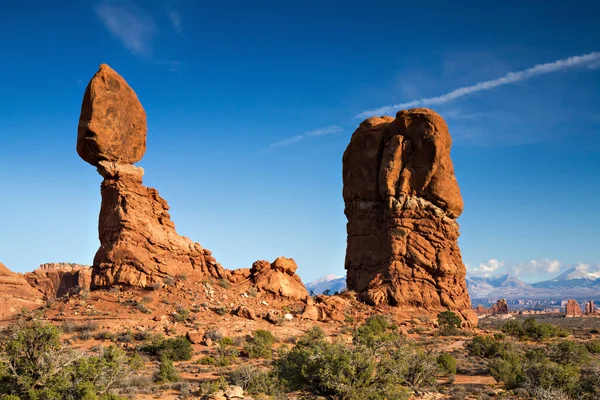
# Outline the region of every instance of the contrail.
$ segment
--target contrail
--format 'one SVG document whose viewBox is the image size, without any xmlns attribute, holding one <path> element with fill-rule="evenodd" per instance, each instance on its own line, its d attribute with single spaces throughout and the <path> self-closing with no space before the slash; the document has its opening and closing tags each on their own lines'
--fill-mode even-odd
<svg viewBox="0 0 600 400">
<path fill-rule="evenodd" d="M 546 74 L 594 62 L 600 60 L 600 52 L 594 52 L 586 54 L 567 58 L 544 64 L 539 64 L 524 70 L 516 72 L 510 72 L 501 77 L 491 80 L 480 82 L 470 86 L 459 88 L 438 97 L 424 98 L 400 104 L 385 106 L 377 109 L 364 111 L 356 116 L 358 118 L 368 117 L 381 115 L 402 109 L 447 103 L 461 97 L 477 92 L 489 90 L 494 88 L 528 79 L 535 76 Z"/>
</svg>

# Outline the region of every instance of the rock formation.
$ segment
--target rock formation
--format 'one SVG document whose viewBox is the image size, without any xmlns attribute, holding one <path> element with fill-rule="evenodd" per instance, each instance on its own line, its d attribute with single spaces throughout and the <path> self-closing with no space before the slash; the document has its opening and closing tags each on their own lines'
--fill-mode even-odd
<svg viewBox="0 0 600 400">
<path fill-rule="evenodd" d="M 10 271 L 4 264 L 0 263 L 0 319 L 5 320 L 24 309 L 31 310 L 36 309 L 44 305 L 41 293 L 31 286 L 22 275 Z"/>
<path fill-rule="evenodd" d="M 585 310 L 585 314 L 588 315 L 594 315 L 595 313 L 595 307 L 593 299 L 588 302 L 586 302 Z"/>
<path fill-rule="evenodd" d="M 67 263 L 47 263 L 40 266 L 39 268 L 32 272 L 25 273 L 24 277 L 30 285 L 39 290 L 43 295 L 45 299 L 55 299 L 78 290 L 90 290 L 92 267 L 82 265 Z"/>
<path fill-rule="evenodd" d="M 579 317 L 583 315 L 582 311 L 579 304 L 576 300 L 572 299 L 569 299 L 566 304 L 565 307 L 565 317 Z"/>
<path fill-rule="evenodd" d="M 508 305 L 506 299 L 502 299 L 498 300 L 495 305 L 492 305 L 491 312 L 494 314 L 506 314 L 509 312 Z"/>
<path fill-rule="evenodd" d="M 102 202 L 99 219 L 99 236 L 101 245 L 94 258 L 92 270 L 92 287 L 106 287 L 114 285 L 128 285 L 142 287 L 161 285 L 165 278 L 183 275 L 193 281 L 208 277 L 227 280 L 232 283 L 247 286 L 254 285 L 260 291 L 297 300 L 308 299 L 308 294 L 300 279 L 295 273 L 297 267 L 294 260 L 281 257 L 271 263 L 264 261 L 256 262 L 251 269 L 226 270 L 217 263 L 210 252 L 188 238 L 178 235 L 169 215 L 167 202 L 152 188 L 145 187 L 142 182 L 143 169 L 132 164 L 141 160 L 146 148 L 146 114 L 136 95 L 123 78 L 104 63 L 91 80 L 85 92 L 78 129 L 77 150 L 82 159 L 96 167 L 103 180 L 101 187 Z"/>
<path fill-rule="evenodd" d="M 290 258 L 278 257 L 272 264 L 267 261 L 256 261 L 250 270 L 249 281 L 260 291 L 295 300 L 306 300 L 309 295 L 299 276 L 295 273 L 297 266 L 294 260 Z"/>
<path fill-rule="evenodd" d="M 451 310 L 457 312 L 473 326 L 478 322 L 471 305 L 465 279 L 466 271 L 457 242 L 459 231 L 456 219 L 463 211 L 463 203 L 450 156 L 451 138 L 444 120 L 436 113 L 427 109 L 412 109 L 399 111 L 396 117 L 376 117 L 365 120 L 354 133 L 343 157 L 343 193 L 348 235 L 345 265 L 348 289 L 356 291 L 363 300 L 371 304 L 387 303 L 391 305 L 416 307 L 432 311 Z"/>
<path fill-rule="evenodd" d="M 83 101 L 78 129 L 77 150 L 82 159 L 95 166 L 104 179 L 101 186 L 102 203 L 99 220 L 100 247 L 93 261 L 92 285 L 98 287 L 122 284 L 143 287 L 162 283 L 163 277 L 180 275 L 196 275 L 223 278 L 226 273 L 216 262 L 209 251 L 203 249 L 201 245 L 177 234 L 168 212 L 169 208 L 166 201 L 160 197 L 157 191 L 142 184 L 143 169 L 131 164 L 141 160 L 146 148 L 146 114 L 136 95 L 123 78 L 108 66 L 103 64 L 87 86 Z"/>
</svg>

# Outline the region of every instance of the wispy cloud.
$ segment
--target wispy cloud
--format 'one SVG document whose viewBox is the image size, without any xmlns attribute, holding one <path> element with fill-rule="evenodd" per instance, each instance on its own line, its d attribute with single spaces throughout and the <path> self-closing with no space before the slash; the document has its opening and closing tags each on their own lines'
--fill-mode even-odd
<svg viewBox="0 0 600 400">
<path fill-rule="evenodd" d="M 158 33 L 154 20 L 149 14 L 145 13 L 132 4 L 126 1 L 116 2 L 108 0 L 103 0 L 95 9 L 96 14 L 111 34 L 120 39 L 124 47 L 136 55 L 146 57 L 150 56 L 152 52 L 152 38 Z"/>
<path fill-rule="evenodd" d="M 386 106 L 371 110 L 364 111 L 356 116 L 358 118 L 368 117 L 392 112 L 402 109 L 443 104 L 476 92 L 491 90 L 497 87 L 522 81 L 533 77 L 563 70 L 579 66 L 596 66 L 600 61 L 600 52 L 594 52 L 586 54 L 567 58 L 544 64 L 539 64 L 521 71 L 514 72 L 510 72 L 503 76 L 495 79 L 479 82 L 473 85 L 459 88 L 440 96 L 420 99 L 398 104 Z"/>
<path fill-rule="evenodd" d="M 170 21 L 174 27 L 177 32 L 180 36 L 183 32 L 183 30 L 182 23 L 180 15 L 175 11 L 171 10 L 167 10 L 167 14 L 169 18 Z"/>
<path fill-rule="evenodd" d="M 499 260 L 491 259 L 481 264 L 477 267 L 471 268 L 468 265 L 467 268 L 470 276 L 475 276 L 488 277 L 495 274 L 500 269 L 504 266 L 504 262 Z"/>
<path fill-rule="evenodd" d="M 313 137 L 331 134 L 339 133 L 343 131 L 342 127 L 335 125 L 326 127 L 306 132 L 302 134 L 280 141 L 273 143 L 269 145 L 269 149 L 290 145 L 298 142 L 308 137 Z"/>
</svg>

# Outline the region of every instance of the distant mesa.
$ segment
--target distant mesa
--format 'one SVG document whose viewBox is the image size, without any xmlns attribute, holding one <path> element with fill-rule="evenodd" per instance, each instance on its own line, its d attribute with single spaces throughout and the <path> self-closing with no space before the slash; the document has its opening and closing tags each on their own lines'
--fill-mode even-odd
<svg viewBox="0 0 600 400">
<path fill-rule="evenodd" d="M 565 309 L 565 316 L 568 317 L 581 317 L 583 314 L 581 308 L 579 304 L 576 300 L 572 299 L 570 299 L 566 302 Z"/>
<path fill-rule="evenodd" d="M 345 263 L 348 289 L 358 292 L 362 299 L 370 304 L 386 304 L 412 307 L 434 311 L 450 310 L 458 312 L 470 325 L 476 325 L 477 317 L 472 309 L 465 279 L 466 271 L 457 242 L 459 234 L 456 218 L 462 213 L 463 203 L 450 155 L 451 139 L 446 123 L 440 115 L 428 109 L 418 108 L 398 112 L 395 119 L 391 117 L 376 117 L 365 120 L 353 134 L 343 156 L 343 194 L 347 219 L 347 247 Z"/>
</svg>

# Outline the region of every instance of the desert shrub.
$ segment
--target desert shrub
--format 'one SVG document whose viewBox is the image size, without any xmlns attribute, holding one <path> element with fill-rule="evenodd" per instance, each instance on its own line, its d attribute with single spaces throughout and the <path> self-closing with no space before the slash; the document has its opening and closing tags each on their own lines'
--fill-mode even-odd
<svg viewBox="0 0 600 400">
<path fill-rule="evenodd" d="M 425 385 L 429 385 L 435 382 L 436 377 L 438 370 L 438 365 L 435 357 L 417 348 L 408 358 L 408 368 L 405 377 L 406 382 L 412 387 L 419 388 Z"/>
<path fill-rule="evenodd" d="M 585 344 L 589 352 L 593 354 L 600 354 L 600 340 L 596 339 L 598 340 L 592 340 Z"/>
<path fill-rule="evenodd" d="M 155 376 L 155 381 L 160 383 L 169 382 L 176 382 L 180 380 L 178 373 L 177 373 L 173 364 L 173 360 L 168 357 L 168 356 L 164 354 L 160 356 L 159 370 Z"/>
<path fill-rule="evenodd" d="M 145 330 L 141 331 L 139 331 L 135 333 L 134 334 L 134 339 L 138 341 L 143 341 L 148 340 L 151 338 L 152 334 L 152 332 Z"/>
<path fill-rule="evenodd" d="M 592 400 L 600 399 L 600 361 L 594 359 L 593 361 L 581 367 L 579 387 L 579 395 L 581 399 Z"/>
<path fill-rule="evenodd" d="M 204 381 L 200 384 L 199 393 L 202 395 L 207 395 L 212 394 L 218 391 L 227 389 L 228 385 L 226 381 L 222 376 L 216 380 L 212 381 Z"/>
<path fill-rule="evenodd" d="M 457 370 L 457 362 L 455 358 L 451 355 L 447 353 L 440 353 L 437 358 L 437 362 L 440 368 L 444 373 L 448 375 L 452 375 L 456 374 Z"/>
<path fill-rule="evenodd" d="M 538 387 L 532 389 L 531 393 L 533 397 L 537 400 L 571 400 L 571 397 L 560 388 L 546 388 Z"/>
<path fill-rule="evenodd" d="M 317 327 L 313 327 L 299 338 L 297 343 L 289 352 L 282 354 L 276 365 L 276 374 L 287 388 L 293 390 L 302 390 L 326 397 L 353 400 L 365 399 L 382 400 L 387 398 L 402 399 L 408 399 L 408 392 L 404 386 L 406 373 L 399 372 L 408 370 L 407 358 L 403 348 L 394 350 L 387 349 L 384 353 L 376 355 L 372 349 L 364 345 L 360 344 L 353 348 L 337 342 L 331 343 L 326 340 L 324 331 Z"/>
<path fill-rule="evenodd" d="M 228 337 L 223 337 L 223 338 L 219 340 L 219 345 L 223 347 L 228 346 L 230 346 L 234 344 L 234 343 L 233 339 L 227 336 Z"/>
<path fill-rule="evenodd" d="M 113 340 L 115 339 L 115 335 L 112 332 L 108 331 L 100 331 L 94 335 L 94 338 L 97 340 Z"/>
<path fill-rule="evenodd" d="M 125 343 L 131 343 L 133 340 L 133 335 L 131 331 L 129 330 L 128 330 L 118 333 L 116 338 L 118 342 Z"/>
<path fill-rule="evenodd" d="M 134 371 L 138 371 L 143 369 L 145 368 L 145 364 L 144 360 L 139 353 L 140 352 L 134 351 L 131 357 L 130 356 L 129 364 L 130 368 Z"/>
<path fill-rule="evenodd" d="M 161 357 L 165 355 L 174 361 L 182 361 L 192 359 L 192 347 L 190 342 L 183 336 L 167 339 L 165 340 L 162 335 L 158 335 L 153 338 L 151 342 L 143 345 L 140 347 L 140 351 L 156 356 Z"/>
<path fill-rule="evenodd" d="M 363 345 L 370 348 L 375 348 L 388 343 L 401 340 L 402 336 L 398 333 L 397 328 L 388 318 L 382 315 L 376 315 L 370 317 L 354 331 L 353 340 L 355 344 Z"/>
<path fill-rule="evenodd" d="M 239 350 L 233 347 L 225 346 L 220 346 L 217 350 L 217 356 L 214 360 L 214 364 L 220 367 L 231 365 L 239 354 Z"/>
<path fill-rule="evenodd" d="M 190 315 L 190 311 L 187 309 L 183 307 L 177 307 L 176 313 L 173 314 L 174 319 L 179 322 L 183 322 L 189 319 Z"/>
<path fill-rule="evenodd" d="M 516 388 L 523 382 L 523 363 L 520 354 L 512 350 L 504 350 L 500 354 L 493 358 L 488 362 L 488 366 L 490 373 L 496 380 L 504 382 L 507 388 L 512 389 Z"/>
<path fill-rule="evenodd" d="M 524 381 L 523 385 L 531 391 L 534 388 L 545 388 L 543 389 L 559 388 L 567 393 L 571 393 L 576 390 L 579 380 L 579 373 L 577 367 L 570 365 L 562 365 L 545 358 L 543 360 L 529 364 L 524 369 Z"/>
<path fill-rule="evenodd" d="M 138 310 L 139 311 L 146 314 L 151 314 L 152 312 L 153 311 L 144 304 L 140 303 L 136 305 Z"/>
<path fill-rule="evenodd" d="M 514 320 L 510 320 L 500 326 L 500 330 L 506 334 L 510 336 L 517 337 L 523 337 L 525 334 L 525 330 L 524 332 L 523 326 L 520 321 Z"/>
<path fill-rule="evenodd" d="M 214 342 L 221 340 L 224 336 L 221 330 L 217 329 L 210 329 L 212 330 L 208 330 L 205 334 L 206 339 L 210 339 Z"/>
<path fill-rule="evenodd" d="M 497 355 L 504 351 L 508 347 L 505 343 L 501 342 L 492 336 L 482 335 L 478 335 L 473 337 L 472 341 L 467 345 L 467 347 L 471 355 L 489 358 Z"/>
<path fill-rule="evenodd" d="M 213 311 L 217 314 L 221 316 L 227 315 L 226 314 L 230 311 L 224 306 L 221 306 L 213 308 Z"/>
<path fill-rule="evenodd" d="M 129 375 L 128 359 L 124 352 L 114 346 L 104 349 L 99 356 L 80 356 L 62 346 L 59 337 L 59 330 L 53 326 L 37 322 L 33 322 L 25 325 L 14 327 L 10 337 L 2 343 L 0 367 L 0 394 L 9 395 L 2 398 L 39 399 L 103 399 L 118 398 L 109 392 Z"/>
<path fill-rule="evenodd" d="M 244 350 L 250 358 L 270 358 L 272 355 L 272 347 L 275 342 L 275 338 L 270 331 L 262 330 L 257 330 L 253 332 L 253 338 L 248 342 L 244 345 Z"/>
<path fill-rule="evenodd" d="M 552 325 L 548 323 L 544 323 L 540 324 L 533 318 L 528 318 L 523 321 L 522 326 L 525 336 L 538 341 L 545 341 L 551 338 L 556 337 L 565 337 L 569 335 L 569 332 L 559 327 Z"/>
<path fill-rule="evenodd" d="M 579 365 L 585 362 L 589 357 L 588 351 L 585 345 L 571 340 L 564 340 L 551 347 L 550 357 L 553 361 L 564 365 L 568 364 L 573 365 Z"/>
<path fill-rule="evenodd" d="M 262 371 L 250 365 L 245 365 L 238 368 L 229 374 L 229 380 L 232 385 L 236 385 L 241 387 L 249 394 L 255 396 L 262 394 L 271 396 L 275 396 L 279 394 L 283 391 L 282 385 L 277 376 L 271 371 Z"/>
<path fill-rule="evenodd" d="M 61 325 L 61 330 L 65 333 L 71 333 L 76 332 L 78 328 L 76 324 L 72 321 L 70 320 L 64 320 Z"/>
<path fill-rule="evenodd" d="M 442 327 L 460 328 L 462 323 L 461 318 L 455 313 L 451 311 L 445 311 L 438 314 L 437 317 L 439 326 Z"/>
<path fill-rule="evenodd" d="M 227 280 L 223 279 L 219 279 L 218 282 L 219 286 L 223 287 L 222 288 L 228 289 L 232 286 L 231 285 Z"/>
</svg>

